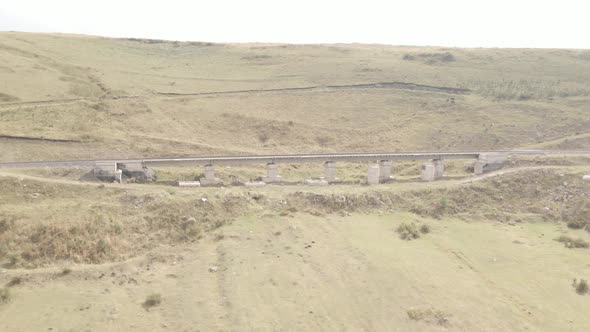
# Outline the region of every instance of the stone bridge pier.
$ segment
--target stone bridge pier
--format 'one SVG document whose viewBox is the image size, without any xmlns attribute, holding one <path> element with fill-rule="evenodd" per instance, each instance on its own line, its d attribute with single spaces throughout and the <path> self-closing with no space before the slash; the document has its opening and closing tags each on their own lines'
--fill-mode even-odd
<svg viewBox="0 0 590 332">
<path fill-rule="evenodd" d="M 217 185 L 221 184 L 221 180 L 215 176 L 215 172 L 214 165 L 210 164 L 204 166 L 204 177 L 203 177 L 199 179 L 201 186 L 210 186 Z"/>
<path fill-rule="evenodd" d="M 392 160 L 382 160 L 377 163 L 370 164 L 368 168 L 368 172 L 367 183 L 371 185 L 390 182 L 391 176 Z"/>
<path fill-rule="evenodd" d="M 370 185 L 380 184 L 379 183 L 380 168 L 379 164 L 369 164 L 368 169 L 368 174 L 367 183 Z"/>
<path fill-rule="evenodd" d="M 336 171 L 337 171 L 336 167 L 336 163 L 332 161 L 326 161 L 328 162 L 324 162 L 324 180 L 330 183 L 338 182 L 339 180 L 336 175 Z"/>
<path fill-rule="evenodd" d="M 379 175 L 379 183 L 386 183 L 390 181 L 391 179 L 392 160 L 381 160 L 379 163 L 380 170 Z"/>
<path fill-rule="evenodd" d="M 262 178 L 263 182 L 268 183 L 275 183 L 280 182 L 283 178 L 279 175 L 279 171 L 278 164 L 273 163 L 269 163 L 266 165 L 267 171 L 267 176 L 266 176 Z"/>
<path fill-rule="evenodd" d="M 434 159 L 431 161 L 423 164 L 421 172 L 421 179 L 425 181 L 432 181 L 440 179 L 444 177 L 444 161 L 441 159 Z"/>
</svg>

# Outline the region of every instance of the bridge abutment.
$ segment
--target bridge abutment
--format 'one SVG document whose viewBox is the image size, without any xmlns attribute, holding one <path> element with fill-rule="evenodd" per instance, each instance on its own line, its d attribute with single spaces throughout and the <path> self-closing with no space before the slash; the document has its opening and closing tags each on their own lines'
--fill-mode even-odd
<svg viewBox="0 0 590 332">
<path fill-rule="evenodd" d="M 474 165 L 474 173 L 477 175 L 481 175 L 490 172 L 498 170 L 502 168 L 506 165 L 507 161 L 507 154 L 503 153 L 481 153 L 478 158 Z"/>
<path fill-rule="evenodd" d="M 96 161 L 93 172 L 95 177 L 101 180 L 106 181 L 112 181 L 117 179 L 118 169 L 116 162 L 104 161 Z"/>
</svg>

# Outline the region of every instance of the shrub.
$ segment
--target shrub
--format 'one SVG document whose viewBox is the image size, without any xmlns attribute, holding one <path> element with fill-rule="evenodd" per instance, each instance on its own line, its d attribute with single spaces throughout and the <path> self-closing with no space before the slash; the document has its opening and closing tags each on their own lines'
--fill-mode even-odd
<svg viewBox="0 0 590 332">
<path fill-rule="evenodd" d="M 11 296 L 10 292 L 8 288 L 1 288 L 0 291 L 0 304 L 4 304 L 9 302 L 11 298 Z"/>
<path fill-rule="evenodd" d="M 590 232 L 590 203 L 586 200 L 582 200 L 565 211 L 562 217 L 567 221 L 567 226 L 573 229 L 584 229 Z"/>
<path fill-rule="evenodd" d="M 449 203 L 447 198 L 445 197 L 441 197 L 438 202 L 433 205 L 432 210 L 430 214 L 434 217 L 438 219 L 440 219 L 449 209 Z"/>
<path fill-rule="evenodd" d="M 259 132 L 258 135 L 258 140 L 262 143 L 266 143 L 270 138 L 270 137 L 269 133 L 265 132 Z"/>
<path fill-rule="evenodd" d="M 588 227 L 588 223 L 586 221 L 578 220 L 573 220 L 566 223 L 569 228 L 576 229 L 584 229 Z"/>
<path fill-rule="evenodd" d="M 438 56 L 438 60 L 442 62 L 452 62 L 456 60 L 453 54 L 448 52 L 446 52 Z"/>
<path fill-rule="evenodd" d="M 420 232 L 423 234 L 426 234 L 430 232 L 430 226 L 427 224 L 422 224 L 420 228 Z"/>
<path fill-rule="evenodd" d="M 582 279 L 578 282 L 575 278 L 574 281 L 573 285 L 575 289 L 578 294 L 583 295 L 589 292 L 589 287 L 587 281 L 584 279 Z"/>
<path fill-rule="evenodd" d="M 461 86 L 470 89 L 481 95 L 494 98 L 500 100 L 516 100 L 539 99 L 558 97 L 579 96 L 588 96 L 590 91 L 587 87 L 579 83 L 554 80 L 509 80 L 487 81 L 479 81 L 473 80 Z"/>
<path fill-rule="evenodd" d="M 9 262 L 3 265 L 5 266 L 2 267 L 8 268 L 12 268 L 16 266 L 19 261 L 19 257 L 15 254 L 11 254 L 8 258 Z"/>
<path fill-rule="evenodd" d="M 65 268 L 57 275 L 60 276 L 64 276 L 68 275 L 73 271 L 69 268 Z"/>
<path fill-rule="evenodd" d="M 396 230 L 402 240 L 409 240 L 416 239 L 420 237 L 420 233 L 415 223 L 407 223 L 403 222 Z"/>
<path fill-rule="evenodd" d="M 6 285 L 7 288 L 16 286 L 22 284 L 23 280 L 21 277 L 15 277 L 11 279 Z"/>
<path fill-rule="evenodd" d="M 16 219 L 16 217 L 12 216 L 10 216 L 0 215 L 0 234 L 1 234 L 11 229 L 13 226 Z"/>
<path fill-rule="evenodd" d="M 149 308 L 157 306 L 161 303 L 161 295 L 156 293 L 154 294 L 149 295 L 143 303 L 143 307 L 147 310 L 149 310 Z"/>
<path fill-rule="evenodd" d="M 449 327 L 449 316 L 443 312 L 432 308 L 422 309 L 414 308 L 407 310 L 407 314 L 410 319 L 416 321 L 423 321 L 436 324 L 442 326 Z"/>
<path fill-rule="evenodd" d="M 570 248 L 588 248 L 590 245 L 588 242 L 580 238 L 573 238 L 568 236 L 562 235 L 555 240 L 561 243 L 564 243 L 565 247 Z"/>
<path fill-rule="evenodd" d="M 410 61 L 417 60 L 421 60 L 429 64 L 434 64 L 437 62 L 452 62 L 456 60 L 453 54 L 449 52 L 443 52 L 439 53 L 421 53 L 411 54 L 407 53 L 403 55 L 403 60 Z"/>
</svg>

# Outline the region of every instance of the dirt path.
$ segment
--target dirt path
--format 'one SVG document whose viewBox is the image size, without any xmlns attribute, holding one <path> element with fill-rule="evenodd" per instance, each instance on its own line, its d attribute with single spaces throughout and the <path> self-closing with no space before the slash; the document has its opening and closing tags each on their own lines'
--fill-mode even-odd
<svg viewBox="0 0 590 332">
<path fill-rule="evenodd" d="M 426 85 L 403 82 L 378 82 L 376 83 L 353 84 L 343 85 L 309 86 L 305 87 L 280 88 L 268 89 L 261 89 L 239 90 L 230 91 L 202 92 L 188 93 L 156 92 L 157 95 L 168 96 L 190 96 L 213 95 L 240 94 L 245 93 L 267 93 L 288 92 L 329 90 L 350 89 L 360 89 L 381 88 L 400 89 L 426 91 L 453 94 L 469 94 L 472 90 L 467 89 Z"/>
<path fill-rule="evenodd" d="M 464 184 L 476 182 L 503 175 L 521 172 L 528 171 L 543 169 L 556 169 L 560 168 L 577 167 L 575 166 L 524 166 L 520 167 L 504 169 L 472 177 L 464 179 L 457 181 L 458 184 Z"/>
<path fill-rule="evenodd" d="M 156 92 L 140 96 L 119 96 L 105 97 L 95 100 L 84 98 L 55 99 L 47 100 L 0 103 L 0 108 L 9 107 L 59 105 L 81 102 L 94 102 L 108 100 L 131 99 L 154 96 L 175 97 L 198 96 L 220 95 L 252 93 L 275 93 L 328 90 L 357 89 L 385 88 L 437 92 L 451 94 L 469 94 L 471 91 L 467 89 L 448 87 L 433 86 L 403 82 L 379 82 L 372 83 L 341 85 L 313 86 L 264 89 L 234 90 L 184 93 L 168 92 Z M 99 82 L 91 82 L 100 88 L 103 92 L 108 89 Z"/>
<path fill-rule="evenodd" d="M 15 172 L 0 171 L 0 177 L 7 177 L 24 179 L 48 183 L 79 186 L 89 186 L 96 187 L 101 186 L 126 190 L 141 190 L 145 191 L 164 190 L 170 189 L 170 185 L 150 184 L 133 184 L 102 182 L 88 182 L 71 179 L 62 178 L 44 177 L 40 176 L 23 174 Z M 525 166 L 521 167 L 501 170 L 483 175 L 457 179 L 448 179 L 444 181 L 439 181 L 432 183 L 427 183 L 417 180 L 415 184 L 422 187 L 431 185 L 440 186 L 464 185 L 503 175 L 533 170 L 546 169 L 573 168 L 578 166 Z M 400 186 L 396 188 L 396 182 L 384 185 L 380 185 L 380 187 L 385 186 L 389 189 L 401 191 L 417 189 L 405 182 Z M 353 186 L 357 187 L 356 183 L 355 185 L 335 185 L 331 187 L 349 187 Z M 196 190 L 207 190 L 207 188 L 193 189 Z M 284 186 L 286 189 L 294 186 Z M 283 186 L 274 187 L 279 189 Z M 216 188 L 209 188 L 215 191 Z M 299 188 L 297 185 L 293 188 Z"/>
<path fill-rule="evenodd" d="M 6 172 L 0 172 L 0 177 L 6 177 L 30 180 L 53 184 L 59 184 L 71 186 L 100 187 L 101 186 L 125 190 L 152 190 L 171 188 L 167 185 L 147 184 L 125 184 L 110 182 L 90 182 L 61 178 L 46 177 Z"/>
<path fill-rule="evenodd" d="M 0 135 L 0 139 L 18 140 L 23 141 L 40 141 L 44 142 L 61 143 L 80 143 L 83 141 L 78 140 L 56 139 L 44 138 L 38 137 L 24 136 L 2 135 Z"/>
<path fill-rule="evenodd" d="M 590 137 L 590 133 L 580 133 L 582 134 L 578 134 L 561 137 L 555 139 L 544 141 L 540 143 L 532 144 L 527 146 L 521 147 L 524 149 L 542 149 L 547 146 L 549 146 L 553 144 L 558 144 L 563 142 L 567 140 L 573 140 Z"/>
</svg>

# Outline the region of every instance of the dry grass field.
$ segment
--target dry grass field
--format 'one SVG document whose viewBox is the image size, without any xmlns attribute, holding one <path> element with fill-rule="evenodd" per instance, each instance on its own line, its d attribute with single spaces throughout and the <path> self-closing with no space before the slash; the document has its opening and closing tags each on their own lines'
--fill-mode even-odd
<svg viewBox="0 0 590 332">
<path fill-rule="evenodd" d="M 586 135 L 590 126 L 590 52 L 581 50 L 486 49 L 419 48 L 378 45 L 302 45 L 186 43 L 151 40 L 115 39 L 81 36 L 13 33 L 0 33 L 0 160 L 70 159 L 102 157 L 118 157 L 355 151 L 453 150 L 514 148 L 552 141 L 561 146 L 589 146 Z"/>
<path fill-rule="evenodd" d="M 203 169 L 164 167 L 155 170 L 159 180 L 150 184 L 85 181 L 86 168 L 0 169 L 0 331 L 552 331 L 590 331 L 589 309 L 590 182 L 581 180 L 590 170 L 589 155 L 513 157 L 507 168 L 492 174 L 474 177 L 467 161 L 446 161 L 443 181 L 420 182 L 418 162 L 397 162 L 393 164 L 394 182 L 365 187 L 367 164 L 338 163 L 339 184 L 322 187 L 302 186 L 302 179 L 322 176 L 322 165 L 280 165 L 280 173 L 288 184 L 253 188 L 238 186 L 183 188 L 170 186 L 172 181 L 199 179 Z M 0 32 L 0 162 L 96 158 L 372 151 L 523 149 L 590 149 L 590 50 L 468 49 L 351 44 L 339 45 L 223 44 Z M 226 183 L 251 180 L 265 174 L 262 166 L 217 167 L 217 175 Z"/>
</svg>

